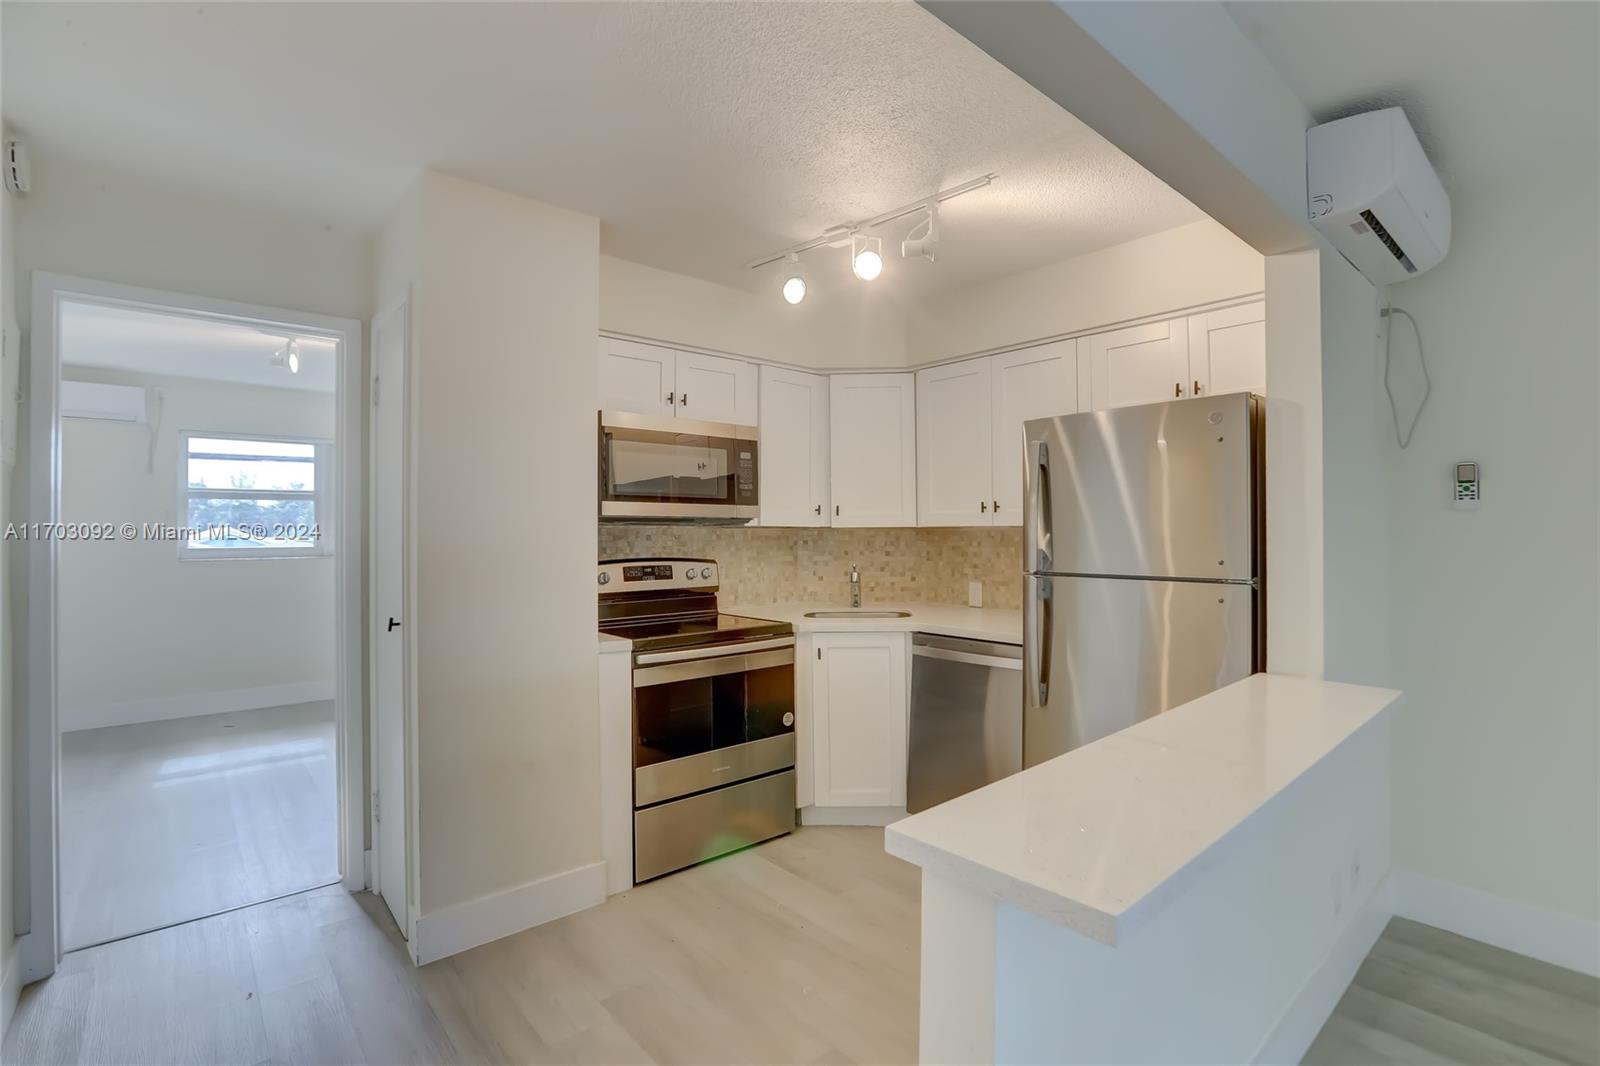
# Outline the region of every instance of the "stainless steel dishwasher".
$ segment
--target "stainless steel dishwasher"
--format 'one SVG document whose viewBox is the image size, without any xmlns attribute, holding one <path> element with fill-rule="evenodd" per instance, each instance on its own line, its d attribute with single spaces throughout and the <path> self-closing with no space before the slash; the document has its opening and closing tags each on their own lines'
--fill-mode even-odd
<svg viewBox="0 0 1600 1066">
<path fill-rule="evenodd" d="M 1021 770 L 1023 741 L 1022 647 L 1015 645 L 915 633 L 912 646 L 912 672 L 907 775 L 907 810 L 913 814 Z"/>
</svg>

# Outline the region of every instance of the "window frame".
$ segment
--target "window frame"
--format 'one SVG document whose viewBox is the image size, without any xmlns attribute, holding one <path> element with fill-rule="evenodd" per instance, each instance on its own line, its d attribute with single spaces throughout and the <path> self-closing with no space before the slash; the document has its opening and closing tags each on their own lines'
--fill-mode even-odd
<svg viewBox="0 0 1600 1066">
<path fill-rule="evenodd" d="M 316 542 L 303 545 L 216 549 L 196 547 L 186 536 L 177 538 L 178 558 L 183 561 L 218 560 L 321 558 L 335 555 L 333 514 L 337 496 L 333 484 L 336 465 L 333 458 L 334 440 L 315 436 L 245 432 L 236 430 L 183 430 L 179 433 L 177 465 L 178 498 L 177 507 L 177 529 L 184 530 L 189 527 L 189 503 L 192 498 L 275 499 L 312 499 L 314 522 L 320 534 Z M 307 445 L 314 449 L 313 468 L 315 488 L 310 492 L 290 490 L 249 490 L 192 488 L 189 483 L 190 442 L 192 438 Z"/>
</svg>

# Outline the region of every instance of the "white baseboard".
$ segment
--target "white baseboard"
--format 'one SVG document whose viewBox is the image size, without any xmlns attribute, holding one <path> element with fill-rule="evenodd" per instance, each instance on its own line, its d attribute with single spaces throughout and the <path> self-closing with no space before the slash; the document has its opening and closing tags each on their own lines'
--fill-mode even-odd
<svg viewBox="0 0 1600 1066">
<path fill-rule="evenodd" d="M 907 817 L 907 812 L 902 808 L 869 806 L 863 807 L 837 807 L 809 806 L 799 809 L 801 825 L 824 826 L 850 826 L 883 827 Z"/>
<path fill-rule="evenodd" d="M 1295 998 L 1251 1060 L 1255 1064 L 1298 1064 L 1329 1018 L 1363 962 L 1392 916 L 1391 885 L 1388 877 L 1373 890 L 1360 911 L 1347 926 L 1324 960 L 1302 985 Z"/>
<path fill-rule="evenodd" d="M 1394 914 L 1587 975 L 1600 977 L 1600 923 L 1497 896 L 1472 888 L 1402 870 L 1391 874 Z"/>
<path fill-rule="evenodd" d="M 18 944 L 14 944 L 11 955 L 0 975 L 0 1040 L 8 1030 L 18 1004 L 21 989 L 22 953 Z"/>
<path fill-rule="evenodd" d="M 415 920 L 411 954 L 420 966 L 602 903 L 606 897 L 606 865 L 602 862 L 595 862 L 497 893 L 420 915 Z"/>
<path fill-rule="evenodd" d="M 63 707 L 61 711 L 62 731 L 68 732 L 245 710 L 331 700 L 335 698 L 335 684 L 330 681 L 296 682 L 250 688 L 190 694 L 84 707 Z"/>
</svg>

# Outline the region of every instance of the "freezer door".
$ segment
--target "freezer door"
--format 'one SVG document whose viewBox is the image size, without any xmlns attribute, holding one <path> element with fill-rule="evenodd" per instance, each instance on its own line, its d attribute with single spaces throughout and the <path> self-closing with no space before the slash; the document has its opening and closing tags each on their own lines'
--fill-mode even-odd
<svg viewBox="0 0 1600 1066">
<path fill-rule="evenodd" d="M 1025 588 L 1024 765 L 1031 766 L 1101 738 L 1249 675 L 1254 665 L 1255 591 L 1248 585 L 1077 577 L 1028 577 Z"/>
<path fill-rule="evenodd" d="M 1040 572 L 1238 580 L 1257 577 L 1258 490 L 1252 441 L 1259 433 L 1259 398 L 1240 393 L 1027 421 L 1026 571 Z"/>
</svg>

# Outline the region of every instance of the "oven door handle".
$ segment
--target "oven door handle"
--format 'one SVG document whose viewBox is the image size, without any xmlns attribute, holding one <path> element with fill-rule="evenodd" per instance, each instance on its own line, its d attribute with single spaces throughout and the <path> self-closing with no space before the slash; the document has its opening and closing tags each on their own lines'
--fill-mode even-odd
<svg viewBox="0 0 1600 1066">
<path fill-rule="evenodd" d="M 792 667 L 795 659 L 793 647 L 757 651 L 749 654 L 725 655 L 708 658 L 685 660 L 635 668 L 633 672 L 633 688 L 638 689 L 684 681 L 745 673 L 778 667 Z"/>
<path fill-rule="evenodd" d="M 795 637 L 788 636 L 778 638 L 762 639 L 741 643 L 640 654 L 635 657 L 635 664 L 639 666 L 715 658 L 722 656 L 742 655 L 746 653 L 795 646 Z"/>
</svg>

